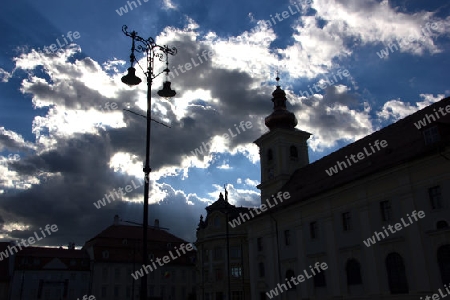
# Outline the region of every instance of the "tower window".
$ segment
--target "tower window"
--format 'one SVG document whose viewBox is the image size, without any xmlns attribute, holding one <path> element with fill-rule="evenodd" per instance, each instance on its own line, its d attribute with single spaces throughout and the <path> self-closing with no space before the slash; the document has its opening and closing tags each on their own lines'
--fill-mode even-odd
<svg viewBox="0 0 450 300">
<path fill-rule="evenodd" d="M 352 225 L 350 212 L 344 212 L 342 215 L 343 226 L 343 230 L 346 231 L 348 231 L 352 229 Z"/>
<path fill-rule="evenodd" d="M 285 245 L 288 246 L 291 244 L 291 237 L 290 230 L 285 230 L 284 233 L 285 241 Z"/>
<path fill-rule="evenodd" d="M 432 144 L 436 142 L 440 141 L 440 137 L 439 133 L 438 128 L 437 126 L 433 126 L 429 128 L 428 128 L 423 131 L 423 135 L 425 140 L 425 144 L 427 145 Z"/>
<path fill-rule="evenodd" d="M 290 157 L 293 158 L 298 158 L 298 153 L 297 146 L 296 148 L 293 144 L 291 147 L 290 145 Z"/>
<path fill-rule="evenodd" d="M 315 239 L 318 238 L 318 225 L 316 221 L 310 223 L 310 237 L 311 239 Z"/>
<path fill-rule="evenodd" d="M 440 186 L 435 186 L 428 189 L 430 201 L 431 203 L 432 209 L 440 209 L 443 207 L 442 202 L 441 191 Z"/>
<path fill-rule="evenodd" d="M 384 201 L 380 202 L 380 206 L 382 221 L 388 221 L 392 219 L 392 211 L 390 203 L 387 199 L 386 201 Z"/>
<path fill-rule="evenodd" d="M 272 161 L 273 159 L 273 153 L 272 149 L 268 149 L 267 154 L 267 159 L 268 161 Z"/>
</svg>

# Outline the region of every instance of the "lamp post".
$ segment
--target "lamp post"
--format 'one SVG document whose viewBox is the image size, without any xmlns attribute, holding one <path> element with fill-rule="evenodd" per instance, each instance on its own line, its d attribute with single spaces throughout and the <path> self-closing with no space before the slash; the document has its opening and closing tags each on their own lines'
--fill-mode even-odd
<svg viewBox="0 0 450 300">
<path fill-rule="evenodd" d="M 178 51 L 175 47 L 170 48 L 166 45 L 157 45 L 152 37 L 145 39 L 137 35 L 137 31 L 128 32 L 126 24 L 121 28 L 125 35 L 132 38 L 132 44 L 130 58 L 131 65 L 128 69 L 127 75 L 123 76 L 121 81 L 130 86 L 138 85 L 142 80 L 135 75 L 135 69 L 133 66 L 136 60 L 134 52 L 145 53 L 147 62 L 146 71 L 143 71 L 147 79 L 147 95 L 146 134 L 146 141 L 145 164 L 143 169 L 144 175 L 144 190 L 143 229 L 143 244 L 142 253 L 144 266 L 148 264 L 147 241 L 148 217 L 148 203 L 150 175 L 151 169 L 149 163 L 149 156 L 151 127 L 151 87 L 153 79 L 165 72 L 167 77 L 162 89 L 158 91 L 158 95 L 167 98 L 173 97 L 177 93 L 169 87 L 171 84 L 168 80 L 168 75 L 170 71 L 168 67 L 168 55 L 175 55 Z M 147 275 L 145 272 L 141 279 L 141 287 L 140 300 L 147 300 Z M 162 61 L 165 59 L 166 64 L 166 68 L 162 71 L 156 74 L 154 72 L 155 57 Z"/>
</svg>

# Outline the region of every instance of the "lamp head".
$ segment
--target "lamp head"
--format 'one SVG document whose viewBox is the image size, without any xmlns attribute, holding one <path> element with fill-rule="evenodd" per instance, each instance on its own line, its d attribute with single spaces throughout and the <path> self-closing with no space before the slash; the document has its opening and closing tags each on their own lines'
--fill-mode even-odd
<svg viewBox="0 0 450 300">
<path fill-rule="evenodd" d="M 130 86 L 138 85 L 141 81 L 141 79 L 135 75 L 135 71 L 136 71 L 134 67 L 130 67 L 129 66 L 127 75 L 123 76 L 121 79 L 122 82 Z"/>
<path fill-rule="evenodd" d="M 167 99 L 168 98 L 174 97 L 176 95 L 176 91 L 171 89 L 171 82 L 169 81 L 165 81 L 163 84 L 163 89 L 158 91 L 158 95 Z"/>
</svg>

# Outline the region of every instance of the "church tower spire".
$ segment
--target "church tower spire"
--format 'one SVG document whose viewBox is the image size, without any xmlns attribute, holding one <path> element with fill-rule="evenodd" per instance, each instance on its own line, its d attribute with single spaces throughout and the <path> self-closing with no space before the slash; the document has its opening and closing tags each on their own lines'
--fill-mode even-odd
<svg viewBox="0 0 450 300">
<path fill-rule="evenodd" d="M 277 73 L 276 82 L 277 80 L 276 90 L 272 93 L 273 111 L 270 115 L 265 118 L 265 125 L 271 130 L 275 128 L 280 128 L 291 129 L 291 130 L 295 128 L 297 124 L 297 120 L 295 116 L 292 112 L 288 111 L 286 107 L 286 101 L 287 101 L 285 92 L 280 88 L 279 81 L 280 79 Z"/>
<path fill-rule="evenodd" d="M 287 100 L 285 91 L 280 88 L 278 73 L 276 79 L 277 83 L 276 88 L 272 94 L 273 109 L 272 113 L 265 118 L 265 124 L 269 130 L 254 142 L 260 148 L 261 182 L 257 187 L 261 192 L 261 203 L 265 203 L 265 200 L 280 190 L 289 179 L 294 171 L 310 163 L 309 161 L 307 141 L 311 134 L 296 128 L 298 122 L 294 114 L 288 110 L 286 104 Z"/>
</svg>

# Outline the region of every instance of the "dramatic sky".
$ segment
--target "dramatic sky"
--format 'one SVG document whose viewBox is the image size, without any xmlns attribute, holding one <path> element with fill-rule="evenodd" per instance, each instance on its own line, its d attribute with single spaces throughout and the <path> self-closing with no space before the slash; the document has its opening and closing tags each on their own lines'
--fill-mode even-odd
<svg viewBox="0 0 450 300">
<path fill-rule="evenodd" d="M 312 133 L 309 143 L 309 153 L 311 162 L 449 95 L 448 74 L 450 67 L 450 3 L 440 0 L 313 0 L 290 1 L 238 0 L 135 0 L 76 0 L 5 1 L 0 6 L 0 25 L 2 36 L 0 47 L 0 241 L 27 238 L 47 224 L 56 224 L 59 230 L 39 244 L 57 246 L 75 242 L 78 247 L 112 223 L 116 213 L 123 221 L 142 222 L 143 192 L 142 182 L 145 147 L 146 119 L 122 109 L 145 115 L 146 103 L 145 76 L 138 65 L 136 73 L 144 82 L 130 88 L 120 81 L 129 66 L 131 39 L 121 32 L 124 24 L 144 38 L 153 37 L 158 44 L 177 47 L 178 53 L 170 58 L 172 88 L 177 91 L 176 97 L 168 100 L 157 96 L 165 76 L 157 76 L 152 87 L 152 118 L 169 126 L 152 122 L 151 147 L 150 224 L 156 218 L 173 233 L 189 241 L 195 241 L 195 230 L 201 214 L 205 215 L 205 207 L 217 199 L 226 183 L 231 204 L 253 206 L 259 203 L 260 164 L 258 149 L 252 142 L 267 130 L 263 118 L 272 112 L 271 94 L 276 84 L 275 73 L 279 71 L 281 87 L 287 92 L 288 108 L 297 115 L 299 129 Z M 98 210 L 93 204 L 120 187 L 124 194 Z M 234 125 L 251 121 L 251 127 L 237 134 Z M 165 64 L 158 61 L 154 64 L 156 74 L 165 68 Z M 145 69 L 144 55 L 136 53 L 139 65 Z M 222 136 L 230 131 L 236 136 L 226 139 Z"/>
</svg>

